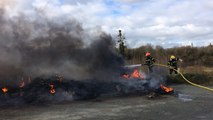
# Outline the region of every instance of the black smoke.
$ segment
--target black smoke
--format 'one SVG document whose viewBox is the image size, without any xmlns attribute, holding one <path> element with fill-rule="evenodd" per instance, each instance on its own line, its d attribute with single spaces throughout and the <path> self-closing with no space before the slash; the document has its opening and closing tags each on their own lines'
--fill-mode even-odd
<svg viewBox="0 0 213 120">
<path fill-rule="evenodd" d="M 112 37 L 101 31 L 100 30 L 98 35 L 89 34 L 89 31 L 85 31 L 81 25 L 75 19 L 63 20 L 56 19 L 50 20 L 40 16 L 35 16 L 33 20 L 29 18 L 23 14 L 15 17 L 9 17 L 1 8 L 0 17 L 0 63 L 0 76 L 1 81 L 13 81 L 18 79 L 24 76 L 29 76 L 33 78 L 38 77 L 43 77 L 47 78 L 56 74 L 62 75 L 66 78 L 78 80 L 87 79 L 95 79 L 108 80 L 112 79 L 119 74 L 120 69 L 124 62 L 120 56 L 116 53 L 114 46 L 115 46 Z"/>
</svg>

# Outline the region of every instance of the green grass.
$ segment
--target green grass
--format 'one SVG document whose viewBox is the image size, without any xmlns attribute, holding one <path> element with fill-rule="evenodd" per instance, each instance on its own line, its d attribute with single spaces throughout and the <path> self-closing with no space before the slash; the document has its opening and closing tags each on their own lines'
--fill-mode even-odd
<svg viewBox="0 0 213 120">
<path fill-rule="evenodd" d="M 200 84 L 213 85 L 213 75 L 207 74 L 203 74 L 199 73 L 201 74 L 193 73 L 184 73 L 183 75 L 190 81 L 197 84 Z M 167 79 L 169 83 L 178 84 L 183 84 L 188 83 L 181 77 L 183 76 L 177 75 L 167 75 Z"/>
<path fill-rule="evenodd" d="M 209 85 L 213 85 L 213 68 L 211 67 L 195 66 L 187 66 L 189 67 L 181 68 L 180 70 L 187 79 L 194 83 L 198 84 Z M 168 74 L 167 79 L 169 83 L 177 84 L 181 84 L 188 83 L 179 75 L 169 75 Z"/>
</svg>

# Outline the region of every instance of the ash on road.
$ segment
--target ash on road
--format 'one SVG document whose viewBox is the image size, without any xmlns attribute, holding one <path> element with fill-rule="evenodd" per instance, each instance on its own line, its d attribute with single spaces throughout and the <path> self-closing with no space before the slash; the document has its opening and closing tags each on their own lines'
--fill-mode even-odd
<svg viewBox="0 0 213 120">
<path fill-rule="evenodd" d="M 212 92 L 191 86 L 185 85 L 172 86 L 179 92 L 179 96 L 163 95 L 151 100 L 144 96 L 120 97 L 108 99 L 103 99 L 100 101 L 84 101 L 67 103 L 51 105 L 41 106 L 28 106 L 8 108 L 0 108 L 0 120 L 213 120 L 213 99 Z"/>
</svg>

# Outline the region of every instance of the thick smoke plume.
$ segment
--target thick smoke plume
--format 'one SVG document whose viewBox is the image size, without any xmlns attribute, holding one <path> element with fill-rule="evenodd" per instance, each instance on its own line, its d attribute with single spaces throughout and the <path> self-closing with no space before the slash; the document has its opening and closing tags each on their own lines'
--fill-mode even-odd
<svg viewBox="0 0 213 120">
<path fill-rule="evenodd" d="M 8 81 L 23 77 L 23 76 L 40 77 L 49 77 L 58 74 L 62 75 L 66 78 L 78 80 L 87 79 L 93 79 L 110 80 L 114 76 L 118 76 L 121 65 L 122 67 L 123 62 L 122 58 L 117 54 L 114 48 L 114 43 L 111 36 L 105 33 L 100 31 L 98 35 L 94 35 L 88 34 L 89 32 L 84 30 L 80 23 L 73 19 L 65 20 L 49 20 L 44 18 L 46 17 L 36 16 L 33 20 L 24 15 L 19 15 L 15 17 L 8 17 L 4 10 L 1 8 L 0 15 L 0 57 L 0 72 L 1 80 L 6 80 Z"/>
</svg>

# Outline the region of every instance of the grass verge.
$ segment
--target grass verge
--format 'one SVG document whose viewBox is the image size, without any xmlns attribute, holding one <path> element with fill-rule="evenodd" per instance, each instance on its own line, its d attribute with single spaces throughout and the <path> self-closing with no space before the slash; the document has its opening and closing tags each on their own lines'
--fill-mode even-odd
<svg viewBox="0 0 213 120">
<path fill-rule="evenodd" d="M 213 75 L 209 74 L 205 74 L 191 73 L 184 73 L 183 75 L 190 81 L 197 84 L 206 85 L 213 85 Z M 182 77 L 181 75 L 167 75 L 167 77 L 168 83 L 173 84 L 188 84 Z"/>
</svg>

